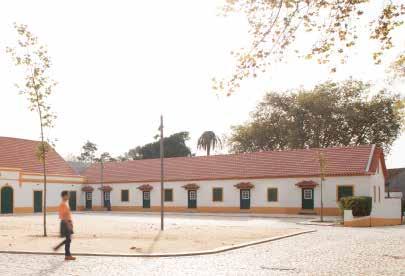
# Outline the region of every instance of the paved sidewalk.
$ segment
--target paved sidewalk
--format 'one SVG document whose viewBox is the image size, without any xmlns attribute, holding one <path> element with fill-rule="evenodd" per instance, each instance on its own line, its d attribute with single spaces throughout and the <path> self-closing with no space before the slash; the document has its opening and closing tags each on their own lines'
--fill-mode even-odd
<svg viewBox="0 0 405 276">
<path fill-rule="evenodd" d="M 317 232 L 275 241 L 269 243 L 215 255 L 169 258 L 130 258 L 98 257 L 80 257 L 76 262 L 64 262 L 60 256 L 45 256 L 0 254 L 0 275 L 97 275 L 204 275 L 405 275 L 405 226 L 374 228 L 350 228 L 300 225 L 303 229 L 316 228 Z M 267 223 L 281 227 L 292 224 L 297 225 L 298 220 L 290 219 L 282 219 L 258 220 L 246 220 L 248 224 Z"/>
</svg>

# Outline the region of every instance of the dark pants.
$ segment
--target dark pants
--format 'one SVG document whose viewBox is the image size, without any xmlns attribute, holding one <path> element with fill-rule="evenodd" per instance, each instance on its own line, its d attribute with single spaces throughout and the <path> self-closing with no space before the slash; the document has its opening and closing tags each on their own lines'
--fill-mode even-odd
<svg viewBox="0 0 405 276">
<path fill-rule="evenodd" d="M 65 247 L 65 256 L 71 256 L 70 248 L 71 240 L 71 235 L 66 235 L 65 240 L 60 243 L 56 248 L 57 249 L 59 249 L 63 244 Z"/>
</svg>

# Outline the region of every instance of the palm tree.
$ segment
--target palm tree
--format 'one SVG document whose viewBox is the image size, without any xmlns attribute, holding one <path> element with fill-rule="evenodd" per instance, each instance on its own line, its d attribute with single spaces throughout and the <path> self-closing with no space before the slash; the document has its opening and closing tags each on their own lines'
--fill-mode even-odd
<svg viewBox="0 0 405 276">
<path fill-rule="evenodd" d="M 199 137 L 197 145 L 198 149 L 202 149 L 206 151 L 208 156 L 210 155 L 211 149 L 215 149 L 217 147 L 222 147 L 222 143 L 220 138 L 212 131 L 206 131 Z"/>
</svg>

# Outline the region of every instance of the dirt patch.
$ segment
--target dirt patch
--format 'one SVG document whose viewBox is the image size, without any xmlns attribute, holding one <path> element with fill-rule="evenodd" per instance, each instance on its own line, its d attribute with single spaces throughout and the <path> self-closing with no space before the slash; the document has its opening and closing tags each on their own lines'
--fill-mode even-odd
<svg viewBox="0 0 405 276">
<path fill-rule="evenodd" d="M 159 219 L 142 216 L 88 215 L 76 215 L 74 217 L 74 231 L 72 247 L 72 252 L 81 253 L 115 253 L 119 254 L 152 253 L 175 253 L 193 251 L 209 250 L 272 237 L 294 233 L 300 230 L 295 228 L 276 228 L 264 225 L 251 225 L 247 222 L 241 225 L 207 222 L 196 221 L 196 224 L 186 220 L 168 219 L 164 232 L 160 231 Z M 0 217 L 0 248 L 4 250 L 27 251 L 51 251 L 52 247 L 61 241 L 59 234 L 59 221 L 55 215 L 48 215 L 48 237 L 42 237 L 42 216 L 14 216 Z"/>
</svg>

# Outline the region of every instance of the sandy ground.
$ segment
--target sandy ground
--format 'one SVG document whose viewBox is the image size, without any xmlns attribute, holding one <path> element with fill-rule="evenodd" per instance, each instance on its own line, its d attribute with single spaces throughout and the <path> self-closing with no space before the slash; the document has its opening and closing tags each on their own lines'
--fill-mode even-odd
<svg viewBox="0 0 405 276">
<path fill-rule="evenodd" d="M 292 228 L 280 228 L 273 225 L 264 223 L 258 224 L 248 222 L 250 220 L 234 222 L 225 218 L 218 220 L 208 218 L 204 220 L 196 220 L 191 217 L 168 217 L 165 222 L 165 230 L 160 232 L 160 220 L 159 216 L 110 214 L 74 214 L 74 232 L 72 246 L 72 253 L 119 253 L 123 254 L 132 253 L 168 253 L 207 250 L 296 232 L 300 229 Z M 59 222 L 56 215 L 52 214 L 47 216 L 48 222 L 48 237 L 42 237 L 42 216 L 37 215 L 21 216 L 0 216 L 0 250 L 51 251 L 52 247 L 63 240 L 58 236 L 59 230 Z"/>
</svg>

